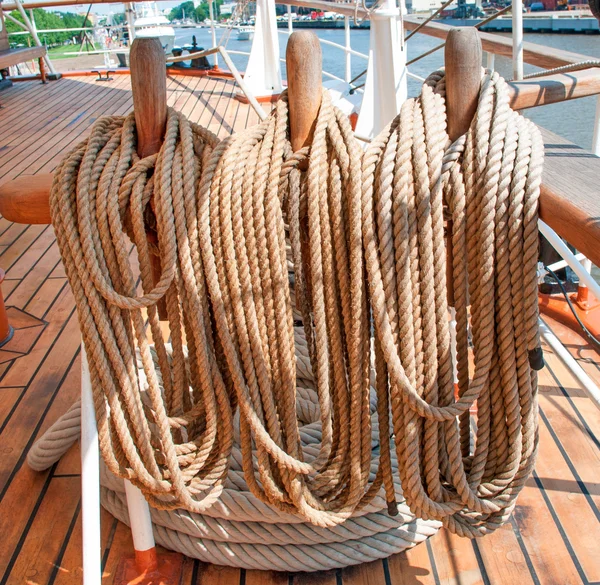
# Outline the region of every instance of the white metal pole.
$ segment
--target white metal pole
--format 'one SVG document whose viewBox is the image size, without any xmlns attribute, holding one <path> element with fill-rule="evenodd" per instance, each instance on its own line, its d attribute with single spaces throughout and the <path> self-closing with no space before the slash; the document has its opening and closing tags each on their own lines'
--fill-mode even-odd
<svg viewBox="0 0 600 585">
<path fill-rule="evenodd" d="M 279 94 L 283 89 L 281 70 L 279 38 L 276 15 L 275 0 L 256 0 L 256 16 L 254 36 L 244 78 L 245 82 L 251 93 L 257 97 L 267 97 Z"/>
<path fill-rule="evenodd" d="M 493 71 L 494 71 L 495 67 L 495 54 L 491 52 L 486 52 L 486 66 L 488 70 Z"/>
<path fill-rule="evenodd" d="M 600 408 L 600 390 L 579 364 L 545 323 L 541 318 L 539 324 L 541 336 L 544 340 L 558 356 L 569 370 L 597 407 Z"/>
<path fill-rule="evenodd" d="M 600 95 L 598 95 L 596 103 L 595 118 L 593 135 L 592 146 L 592 153 L 597 156 L 600 156 Z"/>
<path fill-rule="evenodd" d="M 209 15 L 211 22 L 211 30 L 212 42 L 213 48 L 217 46 L 216 33 L 214 16 L 213 1 L 209 0 L 208 2 L 209 6 Z M 217 53 L 213 53 L 213 64 L 216 69 L 218 66 L 218 60 Z"/>
<path fill-rule="evenodd" d="M 131 3 L 125 3 L 125 10 L 128 29 L 129 35 L 129 48 L 131 45 L 136 36 L 134 15 L 133 8 Z"/>
<path fill-rule="evenodd" d="M 287 5 L 288 28 L 290 35 L 293 31 L 292 9 L 291 5 Z"/>
<path fill-rule="evenodd" d="M 89 367 L 85 350 L 82 342 L 81 349 L 81 461 L 82 507 L 83 573 L 83 585 L 101 585 L 102 577 L 101 553 L 100 508 L 99 456 L 99 444 Z"/>
<path fill-rule="evenodd" d="M 371 15 L 369 60 L 362 103 L 356 127 L 356 133 L 360 138 L 369 139 L 378 134 L 400 111 L 402 105 L 407 98 L 406 48 L 404 42 L 402 15 L 404 11 L 404 3 L 400 0 L 401 8 L 397 8 L 395 0 L 384 0 Z"/>
<path fill-rule="evenodd" d="M 348 15 L 344 16 L 345 38 L 345 45 L 346 49 L 345 54 L 345 80 L 348 84 L 352 78 L 351 71 L 351 55 L 350 51 L 351 47 L 351 38 L 350 19 Z"/>
<path fill-rule="evenodd" d="M 587 286 L 590 290 L 590 292 L 596 299 L 600 299 L 600 285 L 594 280 L 589 271 L 576 257 L 567 246 L 556 232 L 549 227 L 544 221 L 538 219 L 538 226 L 540 231 L 553 247 L 567 262 L 570 268 L 576 273 L 580 280 L 580 284 Z"/>
<path fill-rule="evenodd" d="M 43 46 L 36 31 L 35 27 L 32 23 L 27 14 L 20 1 L 21 0 L 15 0 L 15 4 L 24 22 L 32 37 L 34 42 L 37 46 L 41 47 Z M 44 60 L 48 68 L 51 73 L 57 73 L 48 55 L 44 55 Z"/>
<path fill-rule="evenodd" d="M 125 480 L 124 482 L 131 529 L 134 548 L 136 552 L 145 552 L 155 547 L 150 511 L 148 503 L 141 491 L 129 481 Z"/>
<path fill-rule="evenodd" d="M 523 80 L 523 4 L 522 0 L 512 0 L 512 34 L 513 46 L 512 50 L 513 68 L 513 76 L 515 80 Z"/>
</svg>

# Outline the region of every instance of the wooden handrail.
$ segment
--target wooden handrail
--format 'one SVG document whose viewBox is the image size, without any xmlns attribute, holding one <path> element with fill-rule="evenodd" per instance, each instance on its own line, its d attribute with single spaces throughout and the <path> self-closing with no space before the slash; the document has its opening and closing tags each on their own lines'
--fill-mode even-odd
<svg viewBox="0 0 600 585">
<path fill-rule="evenodd" d="M 545 76 L 517 82 L 509 82 L 511 108 L 521 110 L 542 105 L 561 102 L 592 95 L 600 94 L 600 68 L 592 68 L 568 73 Z"/>
<path fill-rule="evenodd" d="M 524 52 L 523 58 L 526 63 L 547 69 L 578 63 L 595 58 L 576 53 L 528 42 L 523 42 Z M 512 57 L 512 39 L 491 33 L 479 32 L 483 51 L 510 58 Z M 451 30 L 457 28 L 438 22 L 430 22 L 421 28 L 420 33 L 445 40 Z M 406 16 L 404 20 L 404 27 L 408 30 L 413 30 L 423 22 L 415 17 Z"/>
</svg>

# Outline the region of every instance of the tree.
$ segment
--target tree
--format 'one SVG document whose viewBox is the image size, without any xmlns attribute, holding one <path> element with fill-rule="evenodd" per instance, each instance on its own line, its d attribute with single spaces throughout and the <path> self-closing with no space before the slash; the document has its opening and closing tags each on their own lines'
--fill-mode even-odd
<svg viewBox="0 0 600 585">
<path fill-rule="evenodd" d="M 191 1 L 186 1 L 171 10 L 169 14 L 169 20 L 180 20 L 184 18 L 191 18 L 195 17 L 196 22 L 201 22 L 211 17 L 210 14 L 208 3 L 207 1 L 203 1 L 197 8 L 194 7 L 194 3 Z M 215 0 L 215 19 L 218 20 L 221 18 L 220 11 L 220 7 L 224 0 Z"/>
<path fill-rule="evenodd" d="M 169 16 L 169 20 L 180 20 L 184 18 L 184 12 L 186 18 L 191 17 L 195 14 L 195 7 L 193 1 L 187 1 L 171 9 Z"/>
<path fill-rule="evenodd" d="M 61 44 L 75 36 L 81 38 L 83 31 L 63 32 L 42 32 L 45 30 L 71 28 L 92 27 L 91 21 L 78 14 L 70 13 L 54 13 L 48 12 L 40 8 L 37 8 L 33 10 L 33 15 L 41 42 L 50 46 Z M 13 44 L 28 42 L 32 45 L 32 40 L 30 35 L 21 35 L 10 38 Z M 6 26 L 8 32 L 19 32 L 24 30 L 11 21 L 7 19 Z M 19 12 L 13 10 L 10 15 L 20 22 L 24 22 Z"/>
</svg>

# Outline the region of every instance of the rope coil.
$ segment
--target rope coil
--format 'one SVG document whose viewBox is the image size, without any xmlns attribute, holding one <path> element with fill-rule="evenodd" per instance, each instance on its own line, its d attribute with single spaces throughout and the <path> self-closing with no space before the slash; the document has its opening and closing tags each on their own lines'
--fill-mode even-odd
<svg viewBox="0 0 600 585">
<path fill-rule="evenodd" d="M 443 72 L 436 72 L 363 154 L 347 120 L 324 93 L 310 150 L 291 153 L 286 95 L 262 124 L 221 141 L 170 109 L 164 143 L 158 155 L 139 160 L 136 155 L 134 117 L 99 119 L 88 138 L 64 159 L 56 173 L 51 196 L 52 218 L 66 271 L 76 299 L 82 334 L 89 359 L 102 456 L 110 472 L 137 484 L 155 508 L 207 515 L 229 489 L 241 489 L 272 509 L 324 530 L 335 530 L 381 501 L 392 516 L 406 504 L 418 518 L 440 521 L 455 533 L 472 537 L 492 531 L 506 521 L 533 466 L 537 445 L 537 377 L 527 357 L 538 348 L 536 287 L 537 211 L 543 151 L 540 134 L 533 124 L 510 109 L 506 85 L 497 73 L 485 73 L 475 119 L 467 135 L 450 144 L 446 130 Z M 446 268 L 445 213 L 448 225 L 457 326 L 458 399 L 454 394 Z M 171 342 L 164 341 L 156 305 L 165 299 Z M 477 401 L 477 432 L 471 437 L 469 409 Z M 162 272 L 154 284 L 151 253 L 159 255 Z M 148 242 L 147 229 L 155 231 L 154 245 Z"/>
</svg>

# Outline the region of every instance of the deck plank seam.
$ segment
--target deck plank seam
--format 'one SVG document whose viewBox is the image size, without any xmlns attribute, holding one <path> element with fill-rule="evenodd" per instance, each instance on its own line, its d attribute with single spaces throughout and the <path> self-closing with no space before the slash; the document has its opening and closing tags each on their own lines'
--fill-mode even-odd
<svg viewBox="0 0 600 585">
<path fill-rule="evenodd" d="M 18 460 L 6 481 L 5 485 L 0 493 L 0 502 L 2 501 L 14 478 L 22 466 L 31 447 L 37 438 L 40 429 L 58 394 L 63 384 L 80 353 L 80 345 L 71 360 L 50 398 L 33 431 Z M 56 463 L 52 468 L 54 471 Z"/>
<path fill-rule="evenodd" d="M 81 140 L 81 126 L 84 125 L 83 131 L 87 132 L 97 118 L 108 114 L 110 110 L 116 109 L 118 104 L 122 105 L 121 102 L 131 103 L 131 93 L 127 87 L 109 89 L 105 94 L 99 93 L 97 98 L 88 110 L 90 115 L 84 117 L 74 126 L 70 127 L 68 133 L 64 124 L 65 120 L 61 120 L 61 126 L 55 130 L 56 133 L 52 140 L 46 140 L 44 144 L 47 148 L 41 153 L 35 148 L 39 132 L 33 135 L 36 139 L 26 147 L 33 150 L 27 154 L 27 159 L 35 155 L 35 163 L 42 166 L 33 166 L 33 164 L 16 171 L 15 177 L 20 176 L 26 170 L 35 173 L 65 152 L 70 145 Z M 17 162 L 6 172 L 2 173 L 0 178 L 5 177 L 19 168 L 18 157 L 11 157 Z M 64 147 L 47 161 L 45 157 L 54 149 L 62 145 Z"/>
<path fill-rule="evenodd" d="M 536 484 L 539 489 L 556 526 L 566 547 L 578 573 L 582 581 L 583 585 L 591 585 L 576 554 L 555 510 L 548 496 L 541 480 L 535 471 L 532 474 Z"/>
<path fill-rule="evenodd" d="M 29 389 L 30 384 L 34 381 L 40 369 L 43 365 L 49 354 L 71 318 L 75 310 L 74 306 L 70 313 L 69 313 L 59 331 L 45 353 L 42 359 L 36 368 L 30 379 L 29 383 L 24 386 Z M 66 281 L 52 301 L 50 305 L 41 318 L 41 320 L 47 320 L 45 318 L 54 305 L 61 296 L 68 284 Z M 11 369 L 15 362 L 13 362 L 0 377 L 0 385 Z M 0 426 L 0 435 L 2 434 L 3 428 Z"/>
<path fill-rule="evenodd" d="M 551 366 L 547 365 L 548 372 L 550 373 L 558 388 L 569 403 L 587 434 L 598 449 L 600 449 L 600 440 L 589 426 L 584 416 L 583 416 L 564 386 L 554 371 Z M 599 366 L 594 361 L 594 365 Z"/>
<path fill-rule="evenodd" d="M 600 523 L 600 511 L 596 505 L 585 483 L 580 476 L 564 448 L 559 438 L 545 414 L 540 406 L 539 411 L 540 417 L 543 421 L 563 458 L 581 492 L 584 496 L 596 518 Z"/>
<path fill-rule="evenodd" d="M 48 230 L 49 226 L 48 224 L 29 244 L 12 262 L 9 266 L 4 268 L 7 273 L 30 249 Z M 0 256 L 0 261 L 6 253 L 16 244 L 18 244 L 18 240 L 23 236 L 22 235 L 14 242 L 5 250 L 4 250 Z M 31 224 L 27 227 L 33 227 Z"/>
<path fill-rule="evenodd" d="M 541 585 L 540 579 L 534 566 L 530 555 L 527 549 L 517 522 L 512 514 L 509 521 L 516 537 L 517 542 L 525 560 L 526 565 L 528 569 L 532 579 L 535 585 Z"/>
<path fill-rule="evenodd" d="M 478 543 L 476 539 L 472 539 L 471 542 L 473 550 L 479 569 L 484 585 L 492 585 L 480 549 Z"/>
<path fill-rule="evenodd" d="M 50 470 L 38 497 L 35 505 L 31 513 L 23 530 L 7 566 L 2 579 L 0 585 L 7 585 L 7 582 L 13 568 L 18 558 L 21 549 L 26 539 L 30 529 L 51 483 L 53 472 L 57 466 L 56 462 Z"/>
<path fill-rule="evenodd" d="M 0 164 L 0 178 L 4 177 L 14 169 L 19 166 L 19 159 L 18 154 L 25 154 L 28 158 L 35 155 L 37 160 L 54 147 L 60 144 L 62 140 L 66 139 L 80 124 L 70 128 L 70 132 L 66 132 L 65 119 L 61 119 L 61 122 L 55 130 L 55 140 L 45 141 L 43 145 L 48 147 L 41 155 L 37 149 L 39 135 L 46 135 L 48 132 L 43 132 L 36 128 L 36 131 L 31 134 L 29 141 L 25 141 L 18 145 L 22 148 L 17 152 L 10 152 L 10 157 L 2 157 L 9 159 L 4 163 Z M 91 102 L 89 96 L 85 101 L 89 111 L 92 113 L 99 109 L 104 109 L 109 106 L 117 97 L 126 98 L 132 98 L 126 84 L 122 84 L 123 87 L 113 87 L 107 90 L 100 89 L 92 94 Z M 17 177 L 26 170 L 30 171 L 32 167 L 25 167 L 23 170 L 18 172 Z M 82 85 L 82 96 L 86 95 L 86 88 Z M 76 139 L 76 136 L 66 144 L 69 145 Z M 7 168 L 8 163 L 13 162 L 16 163 Z M 73 104 L 70 104 L 66 110 L 73 108 Z M 84 117 L 79 121 L 82 122 L 88 118 Z M 60 135 L 66 133 L 66 137 Z M 91 126 L 91 123 L 86 126 Z"/>
<path fill-rule="evenodd" d="M 430 539 L 426 539 L 425 542 L 430 563 L 432 572 L 433 580 L 434 578 L 435 585 L 441 585 L 439 574 L 436 563 L 434 555 L 430 541 Z"/>
<path fill-rule="evenodd" d="M 81 497 L 78 502 L 74 513 L 64 538 L 62 544 L 52 568 L 52 571 L 49 577 L 47 585 L 53 585 L 55 581 L 70 540 L 78 519 L 81 509 Z M 62 476 L 54 476 L 53 479 L 55 479 Z"/>
<path fill-rule="evenodd" d="M 40 256 L 31 266 L 29 270 L 20 278 L 16 280 L 24 281 L 31 273 L 55 244 L 55 240 L 48 246 L 48 247 Z M 48 272 L 45 278 L 43 278 L 39 286 L 33 292 L 31 296 L 27 298 L 27 300 L 23 306 L 23 309 L 25 309 L 35 295 L 43 285 L 50 276 L 50 275 L 61 261 L 59 258 Z M 10 300 L 10 298 L 15 292 L 19 286 L 18 284 L 5 298 L 5 303 Z M 8 281 L 13 279 L 7 278 Z"/>
</svg>

